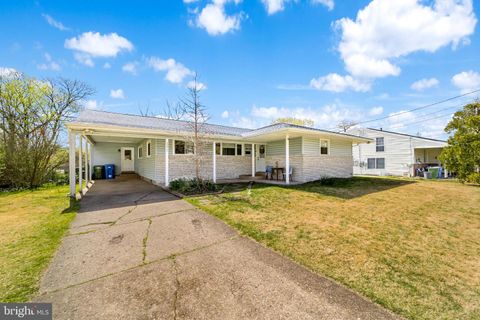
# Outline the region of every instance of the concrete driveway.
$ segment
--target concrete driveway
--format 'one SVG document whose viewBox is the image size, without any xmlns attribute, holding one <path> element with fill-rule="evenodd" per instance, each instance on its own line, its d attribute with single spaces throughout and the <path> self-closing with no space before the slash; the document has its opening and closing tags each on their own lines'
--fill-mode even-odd
<svg viewBox="0 0 480 320">
<path fill-rule="evenodd" d="M 81 209 L 51 264 L 42 279 L 40 293 L 35 302 L 53 302 L 54 319 L 396 319 L 395 315 L 353 293 L 335 282 L 310 272 L 304 268 L 247 238 L 243 237 L 222 222 L 133 175 L 127 175 L 112 181 L 98 181 L 82 200 Z"/>
</svg>

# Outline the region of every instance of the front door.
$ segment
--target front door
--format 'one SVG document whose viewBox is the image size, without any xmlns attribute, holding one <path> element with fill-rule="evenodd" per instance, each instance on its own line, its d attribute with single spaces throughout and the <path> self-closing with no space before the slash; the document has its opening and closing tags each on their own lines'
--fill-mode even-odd
<svg viewBox="0 0 480 320">
<path fill-rule="evenodd" d="M 265 162 L 266 146 L 263 144 L 259 144 L 261 145 L 256 145 L 256 171 L 259 172 L 265 172 L 266 169 Z"/>
<path fill-rule="evenodd" d="M 134 170 L 134 148 L 130 148 L 124 147 L 122 148 L 121 149 L 121 172 L 133 172 Z"/>
</svg>

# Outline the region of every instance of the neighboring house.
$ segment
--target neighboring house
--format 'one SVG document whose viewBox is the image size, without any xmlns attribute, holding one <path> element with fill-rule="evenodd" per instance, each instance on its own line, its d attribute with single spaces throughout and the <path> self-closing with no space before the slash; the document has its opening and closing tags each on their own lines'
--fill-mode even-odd
<svg viewBox="0 0 480 320">
<path fill-rule="evenodd" d="M 265 171 L 266 166 L 291 167 L 293 172 L 292 180 L 298 182 L 312 181 L 325 177 L 351 177 L 353 172 L 352 144 L 371 142 L 367 138 L 284 123 L 276 124 L 253 130 L 219 125 L 207 124 L 203 126 L 206 143 L 203 150 L 196 150 L 186 137 L 191 134 L 191 123 L 184 121 L 90 110 L 85 110 L 73 121 L 68 123 L 70 152 L 70 166 L 75 166 L 74 154 L 78 135 L 88 144 L 88 163 L 94 165 L 115 164 L 117 174 L 124 172 L 134 172 L 156 184 L 167 185 L 174 179 L 195 176 L 195 166 L 193 152 L 201 152 L 207 156 L 201 163 L 201 177 L 215 182 L 219 179 L 237 179 L 243 175 L 253 175 Z M 287 174 L 285 183 L 289 184 L 290 180 Z"/>
<path fill-rule="evenodd" d="M 418 168 L 427 168 L 431 166 L 438 166 L 441 164 L 438 158 L 443 148 L 447 146 L 446 141 L 422 137 L 378 129 L 366 128 L 354 128 L 348 131 L 351 135 L 352 134 L 373 139 L 373 143 L 367 144 L 362 143 L 353 147 L 354 168 L 353 174 L 380 175 L 411 176 L 415 176 Z"/>
</svg>

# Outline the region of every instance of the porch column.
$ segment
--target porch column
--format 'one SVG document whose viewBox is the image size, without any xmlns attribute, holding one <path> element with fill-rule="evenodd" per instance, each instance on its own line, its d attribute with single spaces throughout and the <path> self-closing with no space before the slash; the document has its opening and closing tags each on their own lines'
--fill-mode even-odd
<svg viewBox="0 0 480 320">
<path fill-rule="evenodd" d="M 88 186 L 89 178 L 89 166 L 88 161 L 89 155 L 89 144 L 87 139 L 85 137 L 85 181 L 87 186 Z"/>
<path fill-rule="evenodd" d="M 68 131 L 69 147 L 69 177 L 70 193 L 70 197 L 75 197 L 76 193 L 76 185 L 75 164 L 75 160 L 76 134 L 70 130 Z"/>
<path fill-rule="evenodd" d="M 83 142 L 82 136 L 83 135 L 79 134 L 79 154 L 78 152 L 79 161 L 78 159 L 79 165 L 79 177 L 80 195 L 82 192 L 83 187 L 82 172 L 82 164 Z"/>
<path fill-rule="evenodd" d="M 290 166 L 289 155 L 289 137 L 290 136 L 286 135 L 285 144 L 285 154 L 286 160 L 285 171 L 286 169 L 285 176 L 285 180 L 286 184 L 289 184 L 290 182 L 290 178 L 289 174 L 290 170 L 289 171 Z"/>
<path fill-rule="evenodd" d="M 251 156 L 252 154 L 251 161 L 251 171 L 252 177 L 255 177 L 255 144 L 252 143 L 252 149 Z"/>
<path fill-rule="evenodd" d="M 169 187 L 169 139 L 165 139 L 165 186 Z"/>
<path fill-rule="evenodd" d="M 89 181 L 90 181 L 94 180 L 92 178 L 92 171 L 93 169 L 92 160 L 93 144 L 90 144 L 89 149 Z M 134 157 L 134 155 L 131 156 Z"/>
<path fill-rule="evenodd" d="M 216 143 L 217 142 L 213 141 L 213 145 L 212 149 L 213 155 L 213 183 L 216 183 Z"/>
</svg>

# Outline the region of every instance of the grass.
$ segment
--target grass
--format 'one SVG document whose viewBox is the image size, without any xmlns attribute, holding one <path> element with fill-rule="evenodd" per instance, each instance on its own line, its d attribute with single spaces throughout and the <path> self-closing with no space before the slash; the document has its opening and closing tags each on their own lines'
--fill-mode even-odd
<svg viewBox="0 0 480 320">
<path fill-rule="evenodd" d="M 71 221 L 75 217 L 76 206 L 69 210 L 68 186 L 50 186 L 31 191 L 0 192 L 0 302 L 26 302 L 38 291 L 39 278 L 51 259 Z"/>
<path fill-rule="evenodd" d="M 187 199 L 192 203 L 209 213 L 225 221 L 245 234 L 304 265 L 314 271 L 332 278 L 389 309 L 410 319 L 480 319 L 480 188 L 453 182 L 424 181 L 389 178 L 358 178 L 317 182 L 288 188 L 276 186 L 255 185 L 250 193 L 243 185 L 229 186 L 224 194 Z"/>
</svg>

